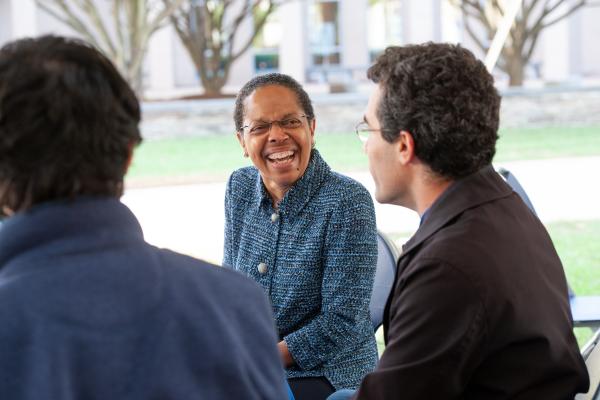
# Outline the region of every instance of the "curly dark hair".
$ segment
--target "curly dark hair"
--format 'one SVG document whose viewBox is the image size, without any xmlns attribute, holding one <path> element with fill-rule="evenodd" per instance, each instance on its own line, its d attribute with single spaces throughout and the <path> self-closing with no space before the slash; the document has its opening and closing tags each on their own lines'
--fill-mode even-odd
<svg viewBox="0 0 600 400">
<path fill-rule="evenodd" d="M 48 35 L 33 39 L 29 38 L 11 42 L 0 49 L 0 206 L 16 211 L 25 210 L 33 205 L 47 201 L 72 198 L 79 195 L 98 195 L 121 196 L 123 189 L 123 180 L 130 152 L 142 140 L 138 127 L 140 119 L 140 106 L 135 94 L 110 61 L 92 46 L 80 40 Z"/>
<path fill-rule="evenodd" d="M 242 130 L 244 113 L 244 101 L 249 96 L 257 89 L 264 86 L 275 85 L 286 87 L 294 92 L 300 105 L 309 121 L 314 119 L 314 110 L 309 96 L 300 84 L 294 79 L 287 75 L 279 73 L 268 73 L 270 74 L 260 75 L 253 78 L 244 85 L 240 90 L 236 98 L 234 113 L 234 121 L 237 133 Z"/>
<path fill-rule="evenodd" d="M 468 175 L 491 163 L 498 135 L 500 96 L 494 86 L 493 78 L 482 63 L 468 50 L 458 45 L 435 43 L 387 48 L 368 71 L 368 78 L 381 86 L 382 94 L 377 110 L 377 116 L 381 124 L 383 137 L 389 142 L 395 141 L 401 130 L 409 131 L 415 140 L 415 155 L 435 173 L 444 177 L 455 179 Z"/>
</svg>

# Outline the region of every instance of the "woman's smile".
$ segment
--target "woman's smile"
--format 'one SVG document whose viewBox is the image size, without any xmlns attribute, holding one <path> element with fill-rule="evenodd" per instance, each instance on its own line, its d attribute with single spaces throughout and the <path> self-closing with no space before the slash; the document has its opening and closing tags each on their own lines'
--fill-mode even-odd
<svg viewBox="0 0 600 400">
<path fill-rule="evenodd" d="M 287 151 L 280 151 L 269 154 L 265 157 L 270 165 L 275 168 L 285 168 L 291 166 L 294 161 L 296 157 L 296 151 L 289 150 Z"/>
</svg>

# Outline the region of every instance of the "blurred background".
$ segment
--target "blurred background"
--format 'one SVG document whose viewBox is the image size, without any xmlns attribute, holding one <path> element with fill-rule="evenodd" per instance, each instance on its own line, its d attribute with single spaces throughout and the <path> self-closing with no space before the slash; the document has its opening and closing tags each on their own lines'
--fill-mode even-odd
<svg viewBox="0 0 600 400">
<path fill-rule="evenodd" d="M 361 90 L 366 81 L 365 72 L 369 64 L 386 46 L 429 41 L 459 42 L 483 58 L 501 19 L 512 0 L 288 0 L 0 0 L 0 44 L 19 37 L 53 33 L 82 36 L 106 52 L 145 99 L 163 99 L 184 96 L 202 95 L 212 97 L 235 93 L 242 84 L 256 74 L 275 71 L 291 75 L 314 93 L 330 93 Z M 595 0 L 524 0 L 494 72 L 499 87 L 587 86 L 600 83 L 600 53 L 597 41 L 600 36 L 600 8 Z"/>
<path fill-rule="evenodd" d="M 252 76 L 270 72 L 287 73 L 303 84 L 314 101 L 317 122 L 316 145 L 332 168 L 361 181 L 372 193 L 374 189 L 360 143 L 354 134 L 354 125 L 361 120 L 372 85 L 366 78 L 366 69 L 387 46 L 421 43 L 429 41 L 460 43 L 484 59 L 511 0 L 77 0 L 0 0 L 0 45 L 18 38 L 50 33 L 81 37 L 101 49 L 118 67 L 142 100 L 144 141 L 137 151 L 126 182 L 124 201 L 140 219 L 147 241 L 220 264 L 223 239 L 223 200 L 226 177 L 235 169 L 249 164 L 235 138 L 232 115 L 235 92 Z M 501 129 L 494 165 L 509 169 L 520 180 L 549 231 L 563 261 L 570 285 L 577 294 L 600 294 L 600 45 L 600 2 L 587 0 L 523 0 L 492 72 L 502 96 Z M 400 244 L 413 234 L 419 220 L 414 213 L 397 207 L 376 205 L 378 227 Z M 577 332 L 582 341 L 589 333 Z"/>
</svg>

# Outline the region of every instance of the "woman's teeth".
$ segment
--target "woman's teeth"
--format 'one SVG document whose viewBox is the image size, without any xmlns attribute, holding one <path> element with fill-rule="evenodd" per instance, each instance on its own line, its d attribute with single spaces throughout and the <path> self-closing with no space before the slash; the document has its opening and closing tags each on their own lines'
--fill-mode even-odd
<svg viewBox="0 0 600 400">
<path fill-rule="evenodd" d="M 271 161 L 279 162 L 284 161 L 292 157 L 293 157 L 294 153 L 293 151 L 284 151 L 286 152 L 281 152 L 270 154 L 267 158 Z"/>
</svg>

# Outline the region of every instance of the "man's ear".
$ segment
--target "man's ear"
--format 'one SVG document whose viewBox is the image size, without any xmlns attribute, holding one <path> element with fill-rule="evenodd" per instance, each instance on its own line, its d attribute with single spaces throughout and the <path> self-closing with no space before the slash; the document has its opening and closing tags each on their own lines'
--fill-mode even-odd
<svg viewBox="0 0 600 400">
<path fill-rule="evenodd" d="M 413 137 L 411 133 L 403 130 L 399 134 L 397 143 L 398 145 L 398 150 L 400 161 L 404 165 L 408 164 L 414 160 L 415 156 L 415 145 Z"/>
</svg>

